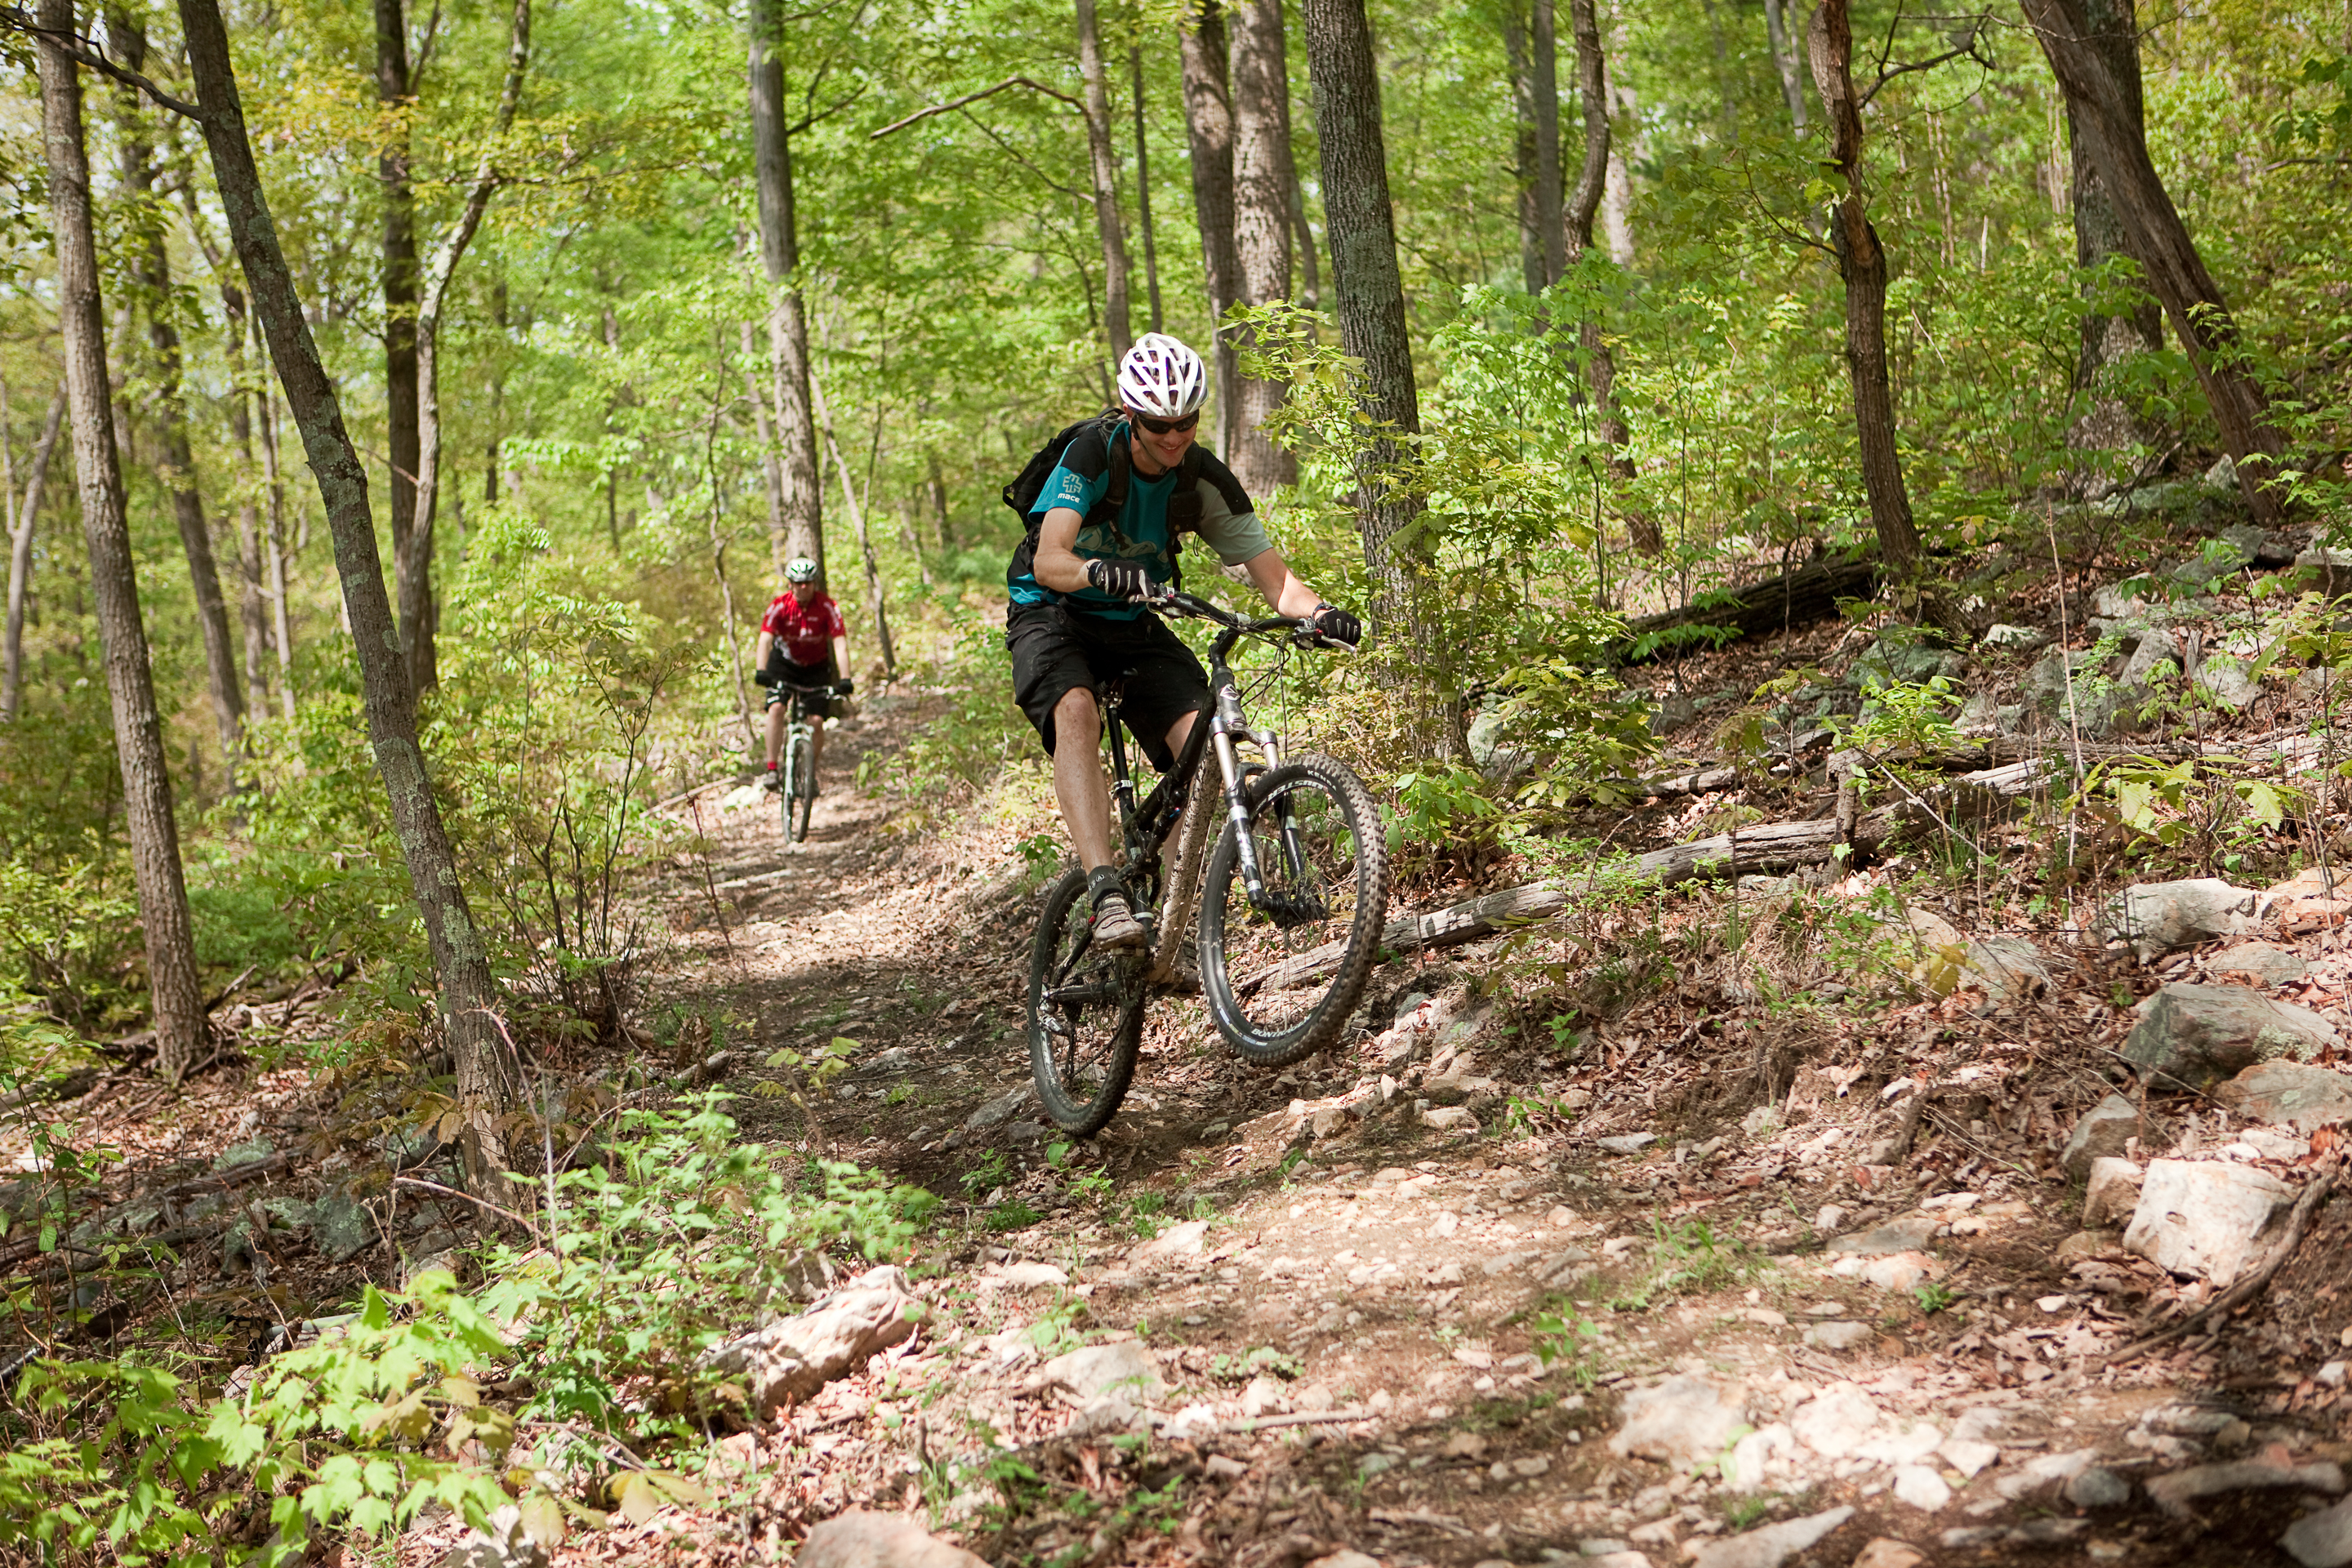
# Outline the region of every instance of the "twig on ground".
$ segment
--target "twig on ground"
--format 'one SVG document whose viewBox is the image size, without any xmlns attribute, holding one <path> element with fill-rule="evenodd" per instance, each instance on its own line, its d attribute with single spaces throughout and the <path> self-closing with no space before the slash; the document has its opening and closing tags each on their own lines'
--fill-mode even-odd
<svg viewBox="0 0 2352 1568">
<path fill-rule="evenodd" d="M 394 1185 L 425 1191 L 440 1195 L 464 1200 L 523 1226 L 537 1242 L 544 1239 L 534 1222 L 525 1216 L 477 1195 L 425 1179 L 397 1174 L 392 1179 Z"/>
</svg>

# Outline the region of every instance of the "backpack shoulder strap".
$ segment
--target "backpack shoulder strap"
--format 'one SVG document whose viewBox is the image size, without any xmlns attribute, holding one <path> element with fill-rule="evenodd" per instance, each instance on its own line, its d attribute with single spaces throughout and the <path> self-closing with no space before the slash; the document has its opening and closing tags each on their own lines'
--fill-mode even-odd
<svg viewBox="0 0 2352 1568">
<path fill-rule="evenodd" d="M 1107 412 L 1099 417 L 1108 456 L 1108 484 L 1101 506 L 1114 526 L 1122 515 L 1129 487 L 1131 458 L 1129 443 L 1117 438 L 1120 414 L 1115 410 Z"/>
</svg>

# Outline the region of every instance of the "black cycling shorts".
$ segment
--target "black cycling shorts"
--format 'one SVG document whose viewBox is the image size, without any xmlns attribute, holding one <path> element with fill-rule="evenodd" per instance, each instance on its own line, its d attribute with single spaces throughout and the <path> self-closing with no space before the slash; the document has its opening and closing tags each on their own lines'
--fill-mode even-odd
<svg viewBox="0 0 2352 1568">
<path fill-rule="evenodd" d="M 802 686 L 830 686 L 839 679 L 831 652 L 820 662 L 807 666 L 793 663 L 784 657 L 781 644 L 772 644 L 766 670 L 774 679 Z M 805 699 L 805 712 L 815 718 L 829 719 L 836 716 L 837 700 L 826 694 L 812 694 Z M 793 693 L 780 687 L 769 687 L 763 706 L 769 709 L 791 700 Z"/>
<path fill-rule="evenodd" d="M 1081 688 L 1100 698 L 1101 682 L 1123 676 L 1122 717 L 1156 768 L 1165 773 L 1174 761 L 1166 741 L 1167 731 L 1184 714 L 1206 710 L 1210 700 L 1207 673 L 1198 658 L 1158 617 L 1146 614 L 1123 621 L 1048 605 L 1013 605 L 1008 611 L 1006 640 L 1013 659 L 1016 700 L 1051 755 L 1055 749 L 1054 711 L 1066 694 Z"/>
</svg>

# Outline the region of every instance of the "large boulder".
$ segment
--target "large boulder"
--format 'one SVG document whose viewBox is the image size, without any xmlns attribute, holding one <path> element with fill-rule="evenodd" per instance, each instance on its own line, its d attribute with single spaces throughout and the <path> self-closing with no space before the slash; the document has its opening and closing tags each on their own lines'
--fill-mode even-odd
<svg viewBox="0 0 2352 1568">
<path fill-rule="evenodd" d="M 2220 1086 L 2212 1092 L 2221 1104 L 2242 1119 L 2293 1128 L 2306 1136 L 2323 1127 L 2352 1121 L 2352 1077 L 2324 1068 L 2277 1060 L 2255 1064 Z"/>
<path fill-rule="evenodd" d="M 2251 933 L 2254 929 L 2262 895 L 2255 890 L 2237 888 L 2219 879 L 2207 878 L 2132 886 L 2105 903 L 2096 914 L 2098 929 L 2108 941 L 2128 942 L 2144 963 L 2168 951 L 2223 936 Z"/>
<path fill-rule="evenodd" d="M 2124 1237 L 2123 1247 L 2175 1274 L 2203 1277 L 2219 1288 L 2231 1284 L 2257 1254 L 2259 1242 L 2276 1214 L 2294 1201 L 2294 1190 L 2260 1169 L 2220 1162 L 2158 1160 L 2149 1164 L 2138 1202 Z"/>
<path fill-rule="evenodd" d="M 789 1401 L 804 1399 L 830 1381 L 862 1366 L 872 1355 L 908 1339 L 926 1312 L 903 1269 L 887 1266 L 867 1272 L 824 1294 L 802 1312 L 724 1342 L 709 1353 L 708 1364 L 721 1375 L 747 1377 L 753 1405 L 762 1416 L 770 1415 Z"/>
<path fill-rule="evenodd" d="M 1147 1404 L 1166 1394 L 1157 1362 L 1144 1343 L 1131 1340 L 1084 1347 L 1053 1358 L 1040 1370 L 1039 1382 L 1065 1386 L 1083 1400 L 1116 1394 L 1139 1404 Z"/>
<path fill-rule="evenodd" d="M 2261 1062 L 2281 1058 L 2307 1059 L 2336 1041 L 2336 1029 L 2316 1013 L 2297 1005 L 2275 1001 L 2242 986 L 2170 983 L 2139 1004 L 2139 1019 L 2125 1043 L 2124 1058 L 2147 1079 L 2164 1088 L 2204 1089 Z"/>
<path fill-rule="evenodd" d="M 855 1509 L 813 1527 L 794 1559 L 797 1568 L 988 1568 L 984 1559 L 932 1536 L 908 1515 Z"/>
<path fill-rule="evenodd" d="M 2137 1208 L 2145 1174 L 2140 1166 L 2123 1159 L 2103 1156 L 2093 1161 L 2087 1180 L 2083 1218 L 2085 1229 L 2099 1230 L 2127 1223 Z"/>
</svg>

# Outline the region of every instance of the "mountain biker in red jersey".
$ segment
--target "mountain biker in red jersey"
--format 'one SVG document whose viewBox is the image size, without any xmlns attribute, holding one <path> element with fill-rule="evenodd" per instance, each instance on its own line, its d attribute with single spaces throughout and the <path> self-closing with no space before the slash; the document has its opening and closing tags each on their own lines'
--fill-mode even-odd
<svg viewBox="0 0 2352 1568">
<path fill-rule="evenodd" d="M 1030 510 L 1030 531 L 1008 568 L 1007 643 L 1013 657 L 1017 700 L 1053 758 L 1055 794 L 1066 828 L 1089 879 L 1096 942 L 1113 947 L 1140 945 L 1145 932 L 1126 901 L 1111 858 L 1109 803 L 1100 757 L 1097 682 L 1124 673 L 1123 713 L 1157 768 L 1169 768 L 1211 695 L 1202 664 L 1162 622 L 1140 608 L 1149 589 L 1175 580 L 1175 535 L 1197 532 L 1227 567 L 1239 567 L 1279 616 L 1312 618 L 1318 630 L 1341 644 L 1359 644 L 1362 629 L 1357 616 L 1326 604 L 1275 552 L 1244 489 L 1214 455 L 1192 450 L 1206 387 L 1206 371 L 1197 353 L 1173 337 L 1152 332 L 1139 340 L 1119 365 L 1118 388 L 1123 417 L 1088 428 L 1071 439 Z M 1110 468 L 1122 445 L 1129 471 L 1125 503 L 1109 516 Z"/>
<path fill-rule="evenodd" d="M 835 602 L 818 586 L 819 567 L 816 562 L 805 556 L 793 558 L 785 566 L 786 591 L 773 600 L 762 619 L 755 660 L 767 689 L 765 707 L 766 768 L 761 786 L 771 792 L 780 788 L 778 768 L 792 693 L 786 686 L 831 686 L 838 696 L 849 696 L 855 683 L 842 675 L 848 663 L 845 622 Z M 803 700 L 813 733 L 810 767 L 813 778 L 824 751 L 824 720 L 835 715 L 834 699 L 815 693 Z"/>
</svg>

